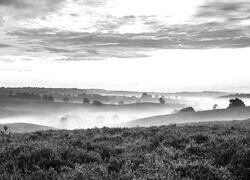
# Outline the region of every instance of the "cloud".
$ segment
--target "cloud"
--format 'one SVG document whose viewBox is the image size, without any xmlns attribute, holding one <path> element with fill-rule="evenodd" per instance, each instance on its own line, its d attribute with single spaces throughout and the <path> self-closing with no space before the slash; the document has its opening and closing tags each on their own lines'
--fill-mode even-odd
<svg viewBox="0 0 250 180">
<path fill-rule="evenodd" d="M 127 33 L 123 34 L 115 33 L 102 33 L 98 32 L 94 33 L 78 32 L 63 31 L 56 29 L 45 28 L 37 29 L 20 29 L 8 33 L 8 36 L 18 40 L 16 46 L 19 47 L 28 54 L 35 52 L 42 55 L 46 54 L 55 56 L 59 55 L 61 60 L 98 60 L 112 57 L 123 58 L 148 57 L 147 52 L 156 49 L 199 49 L 222 48 L 235 48 L 250 47 L 250 35 L 246 33 L 250 29 L 249 27 L 239 28 L 223 28 L 224 26 L 219 23 L 203 23 L 205 24 L 191 25 L 181 25 L 162 28 L 159 31 L 146 33 Z"/>
<path fill-rule="evenodd" d="M 213 0 L 211 1 L 206 1 L 206 3 L 200 7 L 197 13 L 196 12 L 196 17 L 207 19 L 209 19 L 213 21 L 230 23 L 233 24 L 237 23 L 241 23 L 245 21 L 249 21 L 250 19 L 250 1 L 248 0 Z"/>
<path fill-rule="evenodd" d="M 65 0 L 14 0 L 0 0 L 0 15 L 2 19 L 6 19 L 5 24 L 10 25 L 8 24 L 14 25 L 14 23 L 18 24 L 20 20 L 27 19 L 33 19 L 37 17 L 41 17 L 51 12 L 55 12 L 59 10 L 63 5 L 65 1 Z"/>
<path fill-rule="evenodd" d="M 58 5 L 58 3 L 65 1 L 63 0 L 42 0 L 44 1 L 36 0 L 0 0 L 0 6 L 4 6 L 18 8 L 16 9 L 36 8 L 40 7 L 41 8 L 48 8 L 53 7 L 57 5 Z"/>
<path fill-rule="evenodd" d="M 85 1 L 74 0 L 77 1 L 86 5 L 96 7 L 98 6 L 102 6 L 106 4 L 108 0 L 83 0 Z"/>
<path fill-rule="evenodd" d="M 6 44 L 0 43 L 0 48 L 4 48 L 11 47 L 10 45 Z"/>
<path fill-rule="evenodd" d="M 58 56 L 57 59 L 66 60 L 98 60 L 112 57 L 125 58 L 145 57 L 149 55 L 146 52 L 157 49 L 199 49 L 222 48 L 241 48 L 250 46 L 250 24 L 238 25 L 248 20 L 250 7 L 248 2 L 243 0 L 234 0 L 230 1 L 220 0 L 213 0 L 207 1 L 199 7 L 197 12 L 194 17 L 185 23 L 176 24 L 168 23 L 170 16 L 165 14 L 162 16 L 155 14 L 157 7 L 151 14 L 141 13 L 145 15 L 133 13 L 129 14 L 125 11 L 121 14 L 112 11 L 112 0 L 46 0 L 42 1 L 34 0 L 0 0 L 0 10 L 3 6 L 1 14 L 2 15 L 2 25 L 0 28 L 0 38 L 5 40 L 3 44 L 0 44 L 0 48 L 7 50 L 5 54 L 9 53 L 12 54 L 14 50 L 20 54 L 31 56 Z M 153 0 L 149 5 L 154 5 Z M 136 9 L 128 12 L 134 12 Z M 140 7 L 138 3 L 136 7 Z"/>
</svg>

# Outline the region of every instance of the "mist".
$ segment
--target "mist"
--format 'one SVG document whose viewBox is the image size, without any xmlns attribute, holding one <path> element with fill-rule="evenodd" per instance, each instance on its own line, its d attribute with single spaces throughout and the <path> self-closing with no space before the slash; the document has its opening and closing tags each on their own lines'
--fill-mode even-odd
<svg viewBox="0 0 250 180">
<path fill-rule="evenodd" d="M 119 126 L 121 124 L 135 120 L 154 116 L 165 115 L 176 113 L 181 109 L 185 107 L 193 107 L 197 111 L 202 111 L 213 110 L 213 106 L 217 103 L 217 109 L 226 109 L 229 104 L 229 98 L 221 98 L 217 97 L 222 94 L 211 95 L 207 96 L 204 92 L 197 95 L 195 93 L 173 94 L 166 94 L 165 96 L 166 104 L 160 104 L 157 98 L 151 98 L 142 100 L 142 102 L 132 103 L 131 98 L 125 98 L 126 94 L 116 96 L 114 92 L 110 92 L 112 96 L 106 94 L 107 98 L 96 96 L 102 99 L 108 99 L 111 103 L 98 106 L 87 104 L 83 104 L 76 101 L 68 102 L 62 102 L 58 100 L 54 102 L 41 102 L 21 100 L 16 101 L 10 100 L 2 100 L 2 106 L 0 109 L 1 114 L 0 117 L 0 121 L 2 124 L 11 123 L 27 123 L 48 126 L 59 129 L 82 129 L 98 127 L 98 128 Z M 126 99 L 125 104 L 114 104 L 114 98 L 116 101 L 116 98 L 121 98 Z M 246 105 L 250 105 L 250 99 L 246 98 L 242 98 Z"/>
</svg>

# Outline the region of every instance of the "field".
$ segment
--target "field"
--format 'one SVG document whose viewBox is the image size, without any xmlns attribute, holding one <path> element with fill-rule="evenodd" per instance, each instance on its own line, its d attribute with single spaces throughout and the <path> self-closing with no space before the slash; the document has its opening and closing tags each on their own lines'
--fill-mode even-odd
<svg viewBox="0 0 250 180">
<path fill-rule="evenodd" d="M 141 127 L 131 128 L 98 128 L 83 130 L 55 130 L 39 131 L 31 133 L 16 134 L 10 133 L 6 135 L 3 131 L 0 137 L 0 179 L 97 179 L 121 179 L 125 180 L 134 179 L 170 179 L 174 180 L 183 179 L 211 179 L 216 180 L 225 179 L 246 180 L 250 178 L 250 120 L 242 121 L 195 123 L 187 125 L 173 125 L 145 128 Z"/>
<path fill-rule="evenodd" d="M 218 121 L 240 120 L 248 119 L 250 116 L 250 106 L 245 106 L 247 107 L 239 107 L 223 109 L 209 110 L 193 112 L 177 113 L 170 114 L 157 116 L 154 116 L 141 119 L 130 121 L 123 124 L 124 126 L 129 127 L 144 126 L 142 127 L 167 125 L 173 123 L 182 123 L 197 122 Z"/>
</svg>

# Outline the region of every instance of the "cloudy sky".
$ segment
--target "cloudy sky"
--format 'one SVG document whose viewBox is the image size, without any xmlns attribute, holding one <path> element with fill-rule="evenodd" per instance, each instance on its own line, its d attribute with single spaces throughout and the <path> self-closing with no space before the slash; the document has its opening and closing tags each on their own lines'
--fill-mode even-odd
<svg viewBox="0 0 250 180">
<path fill-rule="evenodd" d="M 36 86 L 59 87 L 97 88 L 139 90 L 174 91 L 193 90 L 217 90 L 250 91 L 249 59 L 250 55 L 250 0 L 145 0 L 21 0 L 0 0 L 0 86 Z"/>
</svg>

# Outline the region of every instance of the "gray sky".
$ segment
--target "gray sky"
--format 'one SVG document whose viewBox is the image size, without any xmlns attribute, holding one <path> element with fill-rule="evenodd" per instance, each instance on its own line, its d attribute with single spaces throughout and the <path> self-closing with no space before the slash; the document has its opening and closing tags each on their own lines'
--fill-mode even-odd
<svg viewBox="0 0 250 180">
<path fill-rule="evenodd" d="M 222 90 L 245 91 L 249 90 L 250 73 L 247 74 L 249 65 L 250 27 L 250 0 L 193 0 L 189 1 L 177 0 L 72 0 L 0 0 L 0 86 L 33 86 L 95 88 L 139 90 L 174 91 L 193 90 Z"/>
</svg>

